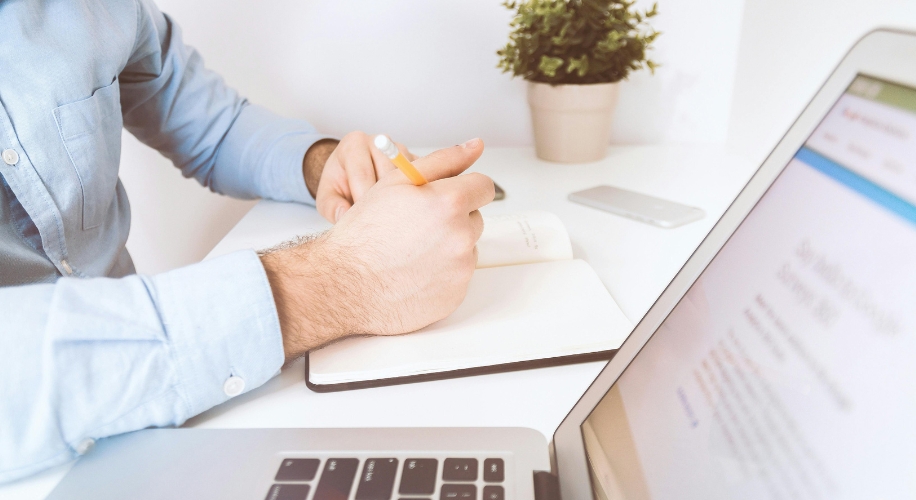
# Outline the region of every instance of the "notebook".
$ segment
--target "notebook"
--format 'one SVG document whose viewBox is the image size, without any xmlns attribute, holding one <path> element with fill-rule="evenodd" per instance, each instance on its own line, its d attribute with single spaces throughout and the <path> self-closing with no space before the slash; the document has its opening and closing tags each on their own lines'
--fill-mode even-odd
<svg viewBox="0 0 916 500">
<path fill-rule="evenodd" d="M 478 243 L 478 267 L 471 280 L 464 302 L 448 317 L 416 332 L 395 336 L 361 336 L 348 338 L 308 353 L 306 367 L 306 383 L 313 391 L 324 392 L 380 386 L 582 362 L 609 359 L 634 327 L 608 292 L 593 269 L 584 260 L 574 259 L 569 235 L 558 217 L 548 212 L 528 211 L 519 213 L 485 218 L 485 229 Z"/>
</svg>

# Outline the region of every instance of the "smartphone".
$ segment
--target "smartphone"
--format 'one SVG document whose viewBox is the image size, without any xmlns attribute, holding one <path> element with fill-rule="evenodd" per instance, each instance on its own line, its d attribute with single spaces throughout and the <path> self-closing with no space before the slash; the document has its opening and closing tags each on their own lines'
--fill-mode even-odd
<svg viewBox="0 0 916 500">
<path fill-rule="evenodd" d="M 705 214 L 702 209 L 685 205 L 639 193 L 610 186 L 603 185 L 570 194 L 568 198 L 571 201 L 664 228 L 674 228 L 703 218 Z"/>
</svg>

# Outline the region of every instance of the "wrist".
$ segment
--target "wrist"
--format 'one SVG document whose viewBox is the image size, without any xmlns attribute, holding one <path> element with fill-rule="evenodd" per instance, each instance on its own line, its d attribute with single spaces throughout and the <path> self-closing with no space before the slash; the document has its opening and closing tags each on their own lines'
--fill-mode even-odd
<svg viewBox="0 0 916 500">
<path fill-rule="evenodd" d="M 349 264 L 344 252 L 334 248 L 328 237 L 328 232 L 313 238 L 305 239 L 264 252 L 260 255 L 273 295 L 278 315 L 286 360 L 291 361 L 325 344 L 355 333 L 367 333 L 365 323 L 358 311 L 364 300 L 359 300 L 360 280 L 355 266 Z"/>
<path fill-rule="evenodd" d="M 324 167 L 328 159 L 335 149 L 339 141 L 332 139 L 321 139 L 313 144 L 307 151 L 303 159 L 303 177 L 307 188 L 311 196 L 315 198 Z"/>
</svg>

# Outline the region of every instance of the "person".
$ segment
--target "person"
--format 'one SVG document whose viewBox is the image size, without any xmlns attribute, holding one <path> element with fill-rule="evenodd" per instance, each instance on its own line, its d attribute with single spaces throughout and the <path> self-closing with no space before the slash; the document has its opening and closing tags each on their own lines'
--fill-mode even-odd
<svg viewBox="0 0 916 500">
<path fill-rule="evenodd" d="M 414 161 L 430 184 L 414 187 L 359 131 L 346 135 L 338 144 L 303 121 L 281 118 L 244 100 L 204 65 L 199 55 L 183 43 L 180 28 L 149 0 L 87 0 L 80 2 L 0 1 L 0 69 L 0 344 L 0 483 L 22 477 L 86 453 L 98 438 L 154 426 L 172 426 L 268 381 L 289 361 L 318 346 L 350 334 L 390 335 L 415 331 L 450 314 L 461 303 L 476 262 L 475 244 L 484 226 L 478 209 L 494 197 L 493 181 L 481 174 L 460 174 L 480 157 L 484 145 L 478 138 Z M 169 158 L 186 175 L 215 191 L 236 197 L 312 203 L 335 225 L 330 231 L 261 253 L 242 251 L 154 276 L 136 275 L 125 245 L 130 224 L 129 200 L 118 178 L 121 127 Z"/>
</svg>

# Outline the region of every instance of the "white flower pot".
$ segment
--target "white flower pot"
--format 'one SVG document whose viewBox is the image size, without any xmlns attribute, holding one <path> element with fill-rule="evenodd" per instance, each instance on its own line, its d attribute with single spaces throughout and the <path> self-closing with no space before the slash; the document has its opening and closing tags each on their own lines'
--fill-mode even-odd
<svg viewBox="0 0 916 500">
<path fill-rule="evenodd" d="M 610 140 L 611 121 L 618 97 L 618 83 L 574 85 L 552 85 L 528 81 L 528 100 L 531 110 L 535 140 L 535 148 L 538 158 L 550 161 L 568 163 L 580 163 L 601 160 L 606 154 Z"/>
</svg>

